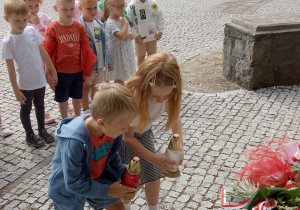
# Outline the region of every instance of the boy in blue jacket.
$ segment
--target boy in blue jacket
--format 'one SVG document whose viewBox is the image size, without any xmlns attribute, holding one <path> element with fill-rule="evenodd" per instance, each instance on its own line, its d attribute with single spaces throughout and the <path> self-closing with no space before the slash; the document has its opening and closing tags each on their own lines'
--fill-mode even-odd
<svg viewBox="0 0 300 210">
<path fill-rule="evenodd" d="M 121 134 L 127 131 L 129 125 L 134 119 L 137 113 L 137 104 L 133 96 L 127 90 L 124 86 L 117 84 L 107 84 L 101 85 L 95 95 L 91 105 L 91 115 L 84 115 L 74 118 L 67 118 L 62 120 L 55 133 L 58 139 L 57 145 L 51 168 L 51 173 L 49 179 L 49 184 L 48 195 L 53 201 L 54 209 L 72 209 L 76 210 L 83 209 L 85 202 L 88 201 L 91 206 L 96 209 L 107 207 L 107 209 L 125 209 L 121 199 L 136 192 L 136 189 L 121 185 L 119 181 L 126 166 L 122 162 L 118 153 L 118 150 L 122 140 Z"/>
<path fill-rule="evenodd" d="M 86 114 L 90 113 L 88 98 L 89 92 L 92 100 L 96 89 L 95 85 L 103 82 L 103 70 L 111 70 L 112 66 L 108 56 L 108 47 L 106 39 L 105 30 L 103 25 L 100 20 L 97 19 L 96 16 L 98 12 L 97 0 L 79 0 L 78 8 L 82 13 L 79 19 L 79 22 L 84 25 L 88 33 L 89 39 L 89 44 L 94 53 L 98 57 L 94 65 L 94 69 L 92 72 L 91 80 L 86 80 L 83 85 L 83 92 L 82 105 L 83 113 Z"/>
</svg>

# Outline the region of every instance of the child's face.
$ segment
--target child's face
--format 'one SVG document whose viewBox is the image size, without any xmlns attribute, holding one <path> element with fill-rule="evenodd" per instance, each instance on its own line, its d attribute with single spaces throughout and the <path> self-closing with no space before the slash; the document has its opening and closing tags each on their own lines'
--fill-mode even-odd
<svg viewBox="0 0 300 210">
<path fill-rule="evenodd" d="M 4 17 L 7 22 L 9 22 L 10 26 L 11 26 L 10 33 L 13 34 L 22 34 L 24 30 L 27 25 L 27 19 L 28 15 L 26 14 L 12 14 L 8 17 L 6 16 Z"/>
<path fill-rule="evenodd" d="M 125 132 L 129 131 L 128 130 L 129 125 L 131 124 L 134 119 L 134 116 L 132 116 L 128 117 L 128 115 L 124 115 L 111 122 L 105 122 L 104 120 L 102 128 L 103 133 L 108 136 L 112 138 L 116 138 L 117 137 Z"/>
<path fill-rule="evenodd" d="M 113 4 L 111 5 L 110 6 L 110 11 L 113 15 L 117 16 L 121 16 L 122 17 L 124 12 L 125 6 L 125 0 L 115 0 Z"/>
<path fill-rule="evenodd" d="M 26 0 L 26 3 L 29 9 L 30 13 L 31 14 L 35 15 L 39 12 L 40 0 Z"/>
<path fill-rule="evenodd" d="M 79 6 L 83 15 L 84 20 L 88 22 L 92 22 L 94 19 L 94 18 L 97 14 L 97 2 L 95 1 L 91 1 L 85 2 L 86 1 L 82 2 L 80 6 Z"/>
<path fill-rule="evenodd" d="M 150 86 L 151 92 L 149 96 L 149 100 L 152 102 L 157 103 L 162 103 L 167 100 L 173 91 L 174 88 L 171 86 Z"/>
<path fill-rule="evenodd" d="M 54 5 L 54 10 L 59 13 L 58 14 L 59 20 L 63 22 L 69 22 L 73 20 L 74 13 L 75 1 L 57 1 L 56 5 Z"/>
</svg>

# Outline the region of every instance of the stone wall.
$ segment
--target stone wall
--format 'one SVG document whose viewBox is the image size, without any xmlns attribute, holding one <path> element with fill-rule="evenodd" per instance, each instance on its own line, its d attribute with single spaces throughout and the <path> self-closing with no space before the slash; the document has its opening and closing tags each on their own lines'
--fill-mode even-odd
<svg viewBox="0 0 300 210">
<path fill-rule="evenodd" d="M 294 22 L 286 23 L 288 18 L 286 18 L 284 24 L 281 22 L 285 19 L 277 16 L 278 24 L 274 20 L 274 16 L 270 16 L 250 17 L 246 20 L 241 18 L 233 20 L 231 23 L 225 25 L 224 51 L 223 74 L 227 79 L 247 89 L 256 89 L 266 87 L 282 85 L 299 85 L 300 81 L 300 24 Z M 272 20 L 272 23 L 268 22 L 268 18 Z"/>
</svg>

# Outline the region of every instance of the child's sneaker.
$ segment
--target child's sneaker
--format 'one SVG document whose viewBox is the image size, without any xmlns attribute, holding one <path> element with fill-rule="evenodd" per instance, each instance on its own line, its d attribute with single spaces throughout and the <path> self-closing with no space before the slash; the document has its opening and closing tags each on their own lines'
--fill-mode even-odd
<svg viewBox="0 0 300 210">
<path fill-rule="evenodd" d="M 51 116 L 47 109 L 45 109 L 45 124 L 50 124 L 55 122 L 55 119 L 51 117 Z"/>
<path fill-rule="evenodd" d="M 0 136 L 2 137 L 6 137 L 12 134 L 13 132 L 7 127 L 5 127 L 7 126 L 1 123 L 0 126 Z"/>
<path fill-rule="evenodd" d="M 45 145 L 45 141 L 37 136 L 38 135 L 31 134 L 30 136 L 26 136 L 26 143 L 31 146 L 36 147 L 40 147 L 44 145 Z"/>
<path fill-rule="evenodd" d="M 90 114 L 91 112 L 91 110 L 89 109 L 85 109 L 87 110 L 83 110 L 82 113 L 83 114 Z"/>
<path fill-rule="evenodd" d="M 50 143 L 54 141 L 54 137 L 47 132 L 46 130 L 43 130 L 40 132 L 39 133 L 40 138 L 44 140 L 46 143 Z"/>
</svg>

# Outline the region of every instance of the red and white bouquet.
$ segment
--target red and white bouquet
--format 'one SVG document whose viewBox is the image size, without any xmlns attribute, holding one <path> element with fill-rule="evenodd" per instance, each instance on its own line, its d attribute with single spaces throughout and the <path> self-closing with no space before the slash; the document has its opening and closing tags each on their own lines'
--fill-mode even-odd
<svg viewBox="0 0 300 210">
<path fill-rule="evenodd" d="M 286 134 L 278 140 L 268 142 L 264 145 L 258 146 L 244 152 L 248 164 L 239 172 L 235 175 L 235 182 L 232 186 L 233 192 L 227 194 L 224 188 L 222 188 L 222 206 L 226 209 L 236 209 L 245 208 L 249 210 L 264 209 L 293 209 L 300 210 L 300 143 L 294 143 Z M 232 198 L 240 203 L 232 205 L 226 204 L 226 198 Z"/>
</svg>

